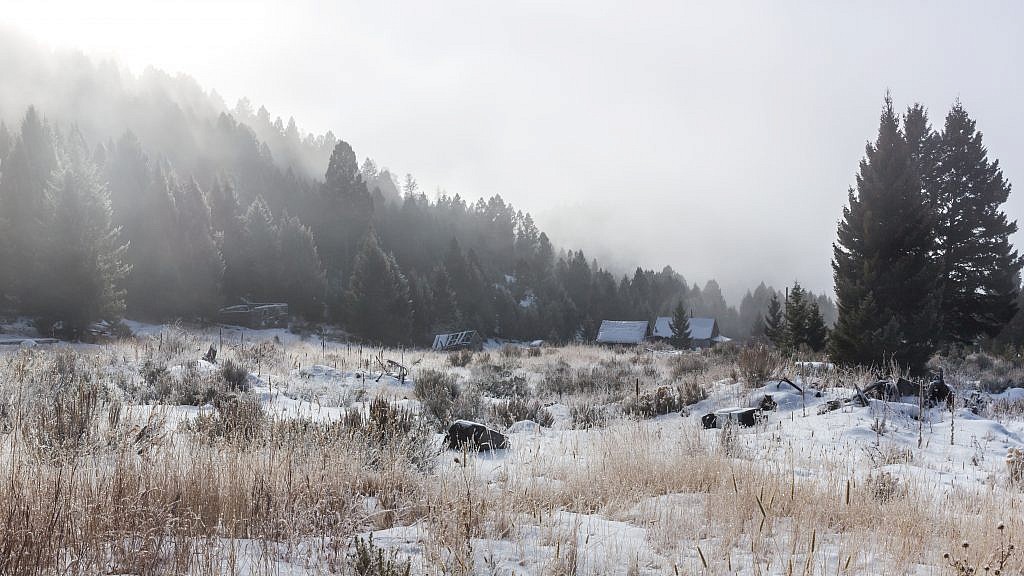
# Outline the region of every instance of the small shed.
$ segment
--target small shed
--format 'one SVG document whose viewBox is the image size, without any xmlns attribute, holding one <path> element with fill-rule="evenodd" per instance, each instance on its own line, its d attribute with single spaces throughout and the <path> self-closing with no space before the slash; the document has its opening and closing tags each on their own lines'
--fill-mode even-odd
<svg viewBox="0 0 1024 576">
<path fill-rule="evenodd" d="M 223 324 L 227 324 L 252 328 L 278 328 L 287 327 L 289 312 L 288 304 L 284 303 L 246 303 L 219 309 L 218 321 Z"/>
<path fill-rule="evenodd" d="M 477 350 L 481 350 L 483 346 L 483 342 L 478 333 L 474 330 L 465 331 L 445 334 L 436 334 L 434 340 L 432 349 L 440 351 L 448 351 L 464 349 Z"/>
<path fill-rule="evenodd" d="M 692 345 L 696 348 L 708 348 L 715 344 L 729 341 L 731 339 L 720 335 L 716 318 L 705 318 L 689 317 L 689 327 Z M 673 336 L 671 327 L 672 317 L 657 317 L 653 337 L 661 339 L 667 339 Z"/>
<path fill-rule="evenodd" d="M 596 341 L 601 344 L 642 344 L 646 338 L 649 323 L 646 321 L 618 321 L 604 320 L 601 324 Z"/>
</svg>

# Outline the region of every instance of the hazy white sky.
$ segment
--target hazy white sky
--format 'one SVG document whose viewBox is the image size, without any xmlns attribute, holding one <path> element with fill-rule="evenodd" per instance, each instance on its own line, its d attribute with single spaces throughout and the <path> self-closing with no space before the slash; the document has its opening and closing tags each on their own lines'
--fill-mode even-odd
<svg viewBox="0 0 1024 576">
<path fill-rule="evenodd" d="M 1013 183 L 1024 177 L 1024 87 L 1021 33 L 1024 5 L 1017 2 L 605 2 L 494 2 L 477 0 L 386 2 L 298 1 L 0 0 L 0 19 L 48 44 L 115 58 L 135 71 L 148 65 L 193 76 L 233 104 L 242 95 L 315 133 L 331 129 L 363 155 L 402 174 L 412 172 L 425 190 L 441 189 L 471 197 L 497 193 L 533 214 L 558 244 L 577 247 L 614 264 L 671 265 L 693 282 L 717 277 L 731 300 L 762 279 L 779 287 L 796 279 L 816 291 L 831 290 L 831 241 L 866 141 L 874 137 L 883 94 L 889 88 L 900 108 L 920 100 L 939 126 L 951 102 L 958 96 L 984 132 L 986 143 Z M 1006 208 L 1012 219 L 1024 213 L 1024 202 L 1017 191 Z"/>
</svg>

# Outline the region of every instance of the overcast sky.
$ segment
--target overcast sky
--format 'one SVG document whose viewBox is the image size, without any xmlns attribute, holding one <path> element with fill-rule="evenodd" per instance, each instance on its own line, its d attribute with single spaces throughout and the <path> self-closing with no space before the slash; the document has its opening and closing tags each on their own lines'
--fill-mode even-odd
<svg viewBox="0 0 1024 576">
<path fill-rule="evenodd" d="M 0 0 L 0 19 L 54 47 L 74 47 L 96 56 L 112 56 L 135 72 L 148 65 L 189 74 L 232 104 L 242 95 L 314 133 L 330 129 L 358 152 L 399 173 L 412 172 L 423 188 L 474 197 L 498 194 L 531 213 L 559 245 L 577 247 L 614 265 L 672 266 L 693 283 L 717 277 L 731 301 L 761 279 L 780 287 L 797 279 L 814 291 L 831 290 L 831 241 L 866 141 L 874 137 L 884 92 L 890 89 L 899 108 L 920 100 L 938 127 L 953 100 L 959 97 L 984 133 L 991 157 L 997 157 L 1012 183 L 1024 177 L 1024 88 L 1021 32 L 1024 4 L 1017 2 L 603 2 L 497 2 L 474 0 L 423 2 L 266 1 Z M 1012 194 L 1006 209 L 1013 220 L 1024 212 L 1023 191 Z"/>
</svg>

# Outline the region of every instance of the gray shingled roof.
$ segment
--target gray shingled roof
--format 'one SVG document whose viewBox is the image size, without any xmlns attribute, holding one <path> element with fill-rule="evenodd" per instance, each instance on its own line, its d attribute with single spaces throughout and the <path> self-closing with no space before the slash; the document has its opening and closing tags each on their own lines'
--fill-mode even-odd
<svg viewBox="0 0 1024 576">
<path fill-rule="evenodd" d="M 614 321 L 604 320 L 601 324 L 597 338 L 597 343 L 614 344 L 637 344 L 641 343 L 645 340 L 647 331 L 648 321 Z"/>
<path fill-rule="evenodd" d="M 714 331 L 716 320 L 713 318 L 700 318 L 690 317 L 689 321 L 690 337 L 695 340 L 706 340 L 718 335 Z M 657 337 L 668 338 L 672 336 L 671 323 L 672 317 L 658 317 L 655 323 L 654 334 Z"/>
</svg>

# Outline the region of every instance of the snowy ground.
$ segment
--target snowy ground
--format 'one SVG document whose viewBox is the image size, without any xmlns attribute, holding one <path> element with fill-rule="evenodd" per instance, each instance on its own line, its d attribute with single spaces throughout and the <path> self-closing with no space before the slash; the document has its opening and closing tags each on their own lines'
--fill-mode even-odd
<svg viewBox="0 0 1024 576">
<path fill-rule="evenodd" d="M 916 399 L 847 406 L 819 414 L 827 400 L 850 397 L 851 389 L 827 386 L 802 393 L 774 380 L 752 390 L 731 377 L 707 379 L 708 397 L 684 411 L 644 420 L 615 416 L 604 426 L 574 430 L 571 412 L 581 399 L 543 399 L 554 420 L 549 428 L 520 423 L 508 429 L 510 448 L 477 455 L 441 450 L 441 434 L 434 435 L 436 469 L 423 479 L 427 512 L 408 524 L 378 525 L 392 510 L 372 497 L 365 498 L 367 524 L 360 533 L 411 562 L 415 573 L 514 574 L 838 574 L 948 574 L 942 554 L 948 544 L 969 536 L 965 531 L 1003 521 L 1021 530 L 1021 495 L 1008 476 L 1006 457 L 1010 449 L 1024 449 L 1024 419 L 1016 412 L 977 415 L 963 407 L 920 410 Z M 369 349 L 300 337 L 283 330 L 210 330 L 190 331 L 193 358 L 213 342 L 269 342 L 280 348 L 276 362 L 267 362 L 249 375 L 251 391 L 271 417 L 283 420 L 335 421 L 354 408 L 365 413 L 371 399 L 381 396 L 416 414 L 423 409 L 413 387 L 419 370 L 429 367 L 450 372 L 463 384 L 475 378 L 474 367 L 449 367 L 446 356 L 423 351 L 388 351 L 387 358 L 400 357 L 413 370 L 405 380 L 381 372 Z M 233 573 L 321 574 L 350 546 L 309 537 L 301 541 L 269 546 L 266 540 L 221 539 L 217 545 L 237 557 L 242 567 Z M 751 428 L 703 430 L 700 417 L 719 408 L 757 405 L 768 394 L 779 404 L 766 421 Z M 545 378 L 541 368 L 559 360 L 586 367 L 614 355 L 606 350 L 575 347 L 519 360 L 516 370 L 535 386 Z M 214 410 L 213 406 L 171 406 L 146 403 L 123 408 L 140 419 L 157 412 L 174 426 Z M 130 322 L 142 348 L 160 341 L 168 327 Z M 1024 389 L 1014 388 L 991 397 L 991 402 L 1011 405 L 1024 399 Z M 666 372 L 659 362 L 671 361 L 672 354 L 650 353 L 652 370 Z M 201 373 L 213 374 L 219 367 L 200 361 L 192 366 Z M 802 364 L 801 369 L 832 373 L 830 364 Z M 184 378 L 187 369 L 181 364 L 168 367 L 171 378 Z M 119 361 L 134 370 L 135 363 L 123 349 Z M 501 347 L 491 346 L 491 361 L 498 361 Z M 976 553 L 978 563 L 991 556 L 987 549 Z M 919 531 L 929 539 L 913 547 Z"/>
</svg>

